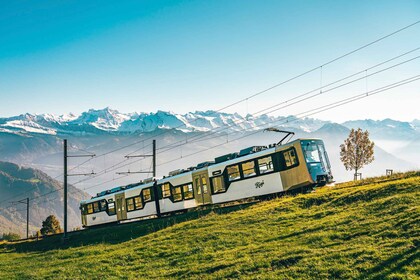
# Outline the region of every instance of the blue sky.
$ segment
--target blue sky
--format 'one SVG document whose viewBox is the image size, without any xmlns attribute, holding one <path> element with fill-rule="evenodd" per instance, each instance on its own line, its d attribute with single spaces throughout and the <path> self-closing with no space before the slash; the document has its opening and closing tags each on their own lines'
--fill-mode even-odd
<svg viewBox="0 0 420 280">
<path fill-rule="evenodd" d="M 152 1 L 0 1 L 0 118 L 24 113 L 79 113 L 90 108 L 102 108 L 108 106 L 123 112 L 152 112 L 160 109 L 182 113 L 198 110 L 218 109 L 321 64 L 420 19 L 420 1 L 234 1 Z M 420 23 L 413 27 L 372 46 L 309 75 L 226 110 L 243 114 L 254 112 L 355 72 L 420 46 Z M 378 119 L 389 118 L 404 120 L 419 118 L 420 83 L 417 82 L 373 97 L 320 114 L 315 117 L 337 121 L 370 118 Z M 414 61 L 347 87 L 273 113 L 277 115 L 296 114 L 312 108 L 409 77 L 420 74 L 420 59 Z M 418 51 L 398 61 L 420 55 Z"/>
</svg>

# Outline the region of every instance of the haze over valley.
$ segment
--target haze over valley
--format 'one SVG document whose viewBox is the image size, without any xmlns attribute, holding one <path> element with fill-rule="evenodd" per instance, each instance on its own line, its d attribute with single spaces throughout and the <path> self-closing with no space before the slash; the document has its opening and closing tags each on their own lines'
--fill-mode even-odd
<svg viewBox="0 0 420 280">
<path fill-rule="evenodd" d="M 196 165 L 201 162 L 212 160 L 216 157 L 228 153 L 238 151 L 249 146 L 277 143 L 284 135 L 272 132 L 264 132 L 264 128 L 273 127 L 295 132 L 293 139 L 309 137 L 323 138 L 330 157 L 334 178 L 338 182 L 352 179 L 352 172 L 345 170 L 339 159 L 339 146 L 348 135 L 350 129 L 359 127 L 370 132 L 371 139 L 375 142 L 375 161 L 361 171 L 364 177 L 384 174 L 386 170 L 403 171 L 416 169 L 420 160 L 418 141 L 420 137 L 420 121 L 404 122 L 389 119 L 381 120 L 350 120 L 340 124 L 313 118 L 300 119 L 293 116 L 276 117 L 267 115 L 258 116 L 223 113 L 214 111 L 194 112 L 183 114 L 161 111 L 153 113 L 123 113 L 110 108 L 97 110 L 92 109 L 79 115 L 72 114 L 57 116 L 50 114 L 34 115 L 27 113 L 18 116 L 0 119 L 0 160 L 40 169 L 53 177 L 61 176 L 63 167 L 63 148 L 62 139 L 66 138 L 69 142 L 69 154 L 93 154 L 98 155 L 73 171 L 77 173 L 100 173 L 87 178 L 71 178 L 75 186 L 92 194 L 116 186 L 135 182 L 149 176 L 135 174 L 128 176 L 117 175 L 116 172 L 151 170 L 151 159 L 123 158 L 129 154 L 151 154 L 151 140 L 156 138 L 158 151 L 157 162 L 158 178 L 167 175 L 169 171 Z M 71 158 L 69 168 L 76 167 L 87 159 Z"/>
</svg>

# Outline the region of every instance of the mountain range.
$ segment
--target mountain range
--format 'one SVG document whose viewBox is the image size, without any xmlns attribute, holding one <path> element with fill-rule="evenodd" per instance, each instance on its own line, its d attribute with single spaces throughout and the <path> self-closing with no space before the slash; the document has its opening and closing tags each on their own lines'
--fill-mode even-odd
<svg viewBox="0 0 420 280">
<path fill-rule="evenodd" d="M 54 135 L 61 134 L 78 134 L 119 133 L 123 134 L 132 133 L 152 132 L 158 129 L 176 129 L 183 132 L 207 132 L 215 129 L 222 128 L 232 131 L 248 131 L 257 130 L 266 125 L 273 123 L 287 124 L 293 118 L 292 127 L 309 132 L 320 128 L 325 122 L 320 120 L 307 118 L 303 120 L 296 119 L 292 116 L 286 117 L 277 117 L 265 115 L 256 116 L 248 115 L 244 117 L 236 113 L 232 114 L 213 111 L 198 111 L 185 114 L 177 114 L 172 112 L 158 111 L 155 113 L 121 113 L 108 107 L 101 110 L 97 110 L 91 109 L 77 116 L 73 114 L 56 116 L 51 114 L 41 114 L 35 115 L 27 113 L 17 116 L 6 118 L 0 118 L 0 131 L 11 133 L 34 133 Z"/>
<path fill-rule="evenodd" d="M 0 131 L 10 133 L 35 133 L 55 135 L 59 134 L 116 133 L 126 134 L 133 133 L 151 132 L 160 129 L 175 129 L 185 132 L 206 132 L 222 128 L 228 131 L 251 131 L 260 129 L 270 125 L 285 126 L 307 132 L 313 132 L 330 122 L 311 118 L 298 119 L 293 116 L 279 117 L 265 115 L 251 116 L 253 115 L 242 116 L 236 113 L 232 114 L 214 111 L 198 111 L 185 114 L 179 114 L 171 112 L 159 111 L 155 113 L 121 113 L 108 107 L 100 110 L 91 109 L 78 115 L 70 114 L 57 116 L 52 114 L 32 114 L 28 113 L 6 118 L 0 118 Z M 418 136 L 420 129 L 420 120 L 415 119 L 411 122 L 404 122 L 388 119 L 377 121 L 368 119 L 348 121 L 340 124 L 347 128 L 360 127 L 384 138 L 395 138 L 396 129 L 399 135 L 408 139 Z"/>
<path fill-rule="evenodd" d="M 70 153 L 86 153 L 107 154 L 98 160 L 94 159 L 81 167 L 78 173 L 105 170 L 124 159 L 125 155 L 135 152 L 150 153 L 150 139 L 156 139 L 158 148 L 158 176 L 166 175 L 169 171 L 195 165 L 200 162 L 213 159 L 218 156 L 255 145 L 264 145 L 277 142 L 282 136 L 277 133 L 265 133 L 263 128 L 274 127 L 295 132 L 295 138 L 313 137 L 322 138 L 330 155 L 334 174 L 337 181 L 351 180 L 351 172 L 345 170 L 339 159 L 339 146 L 348 135 L 350 129 L 359 127 L 370 132 L 370 138 L 376 142 L 375 161 L 363 170 L 365 176 L 385 174 L 385 169 L 392 169 L 402 171 L 419 168 L 420 156 L 419 142 L 420 138 L 420 120 L 415 119 L 411 122 L 404 122 L 390 119 L 378 120 L 350 120 L 340 124 L 313 118 L 297 118 L 293 116 L 277 116 L 261 115 L 257 116 L 211 111 L 199 111 L 182 114 L 160 111 L 153 113 L 124 113 L 108 108 L 99 110 L 91 109 L 78 115 L 72 114 L 56 116 L 51 114 L 26 114 L 0 119 L 0 160 L 12 162 L 22 165 L 39 169 L 54 177 L 62 173 L 63 152 L 62 139 L 67 138 L 71 148 Z M 114 172 L 150 168 L 150 165 L 146 159 L 137 163 L 133 160 L 131 165 L 126 165 L 112 172 L 108 170 L 104 176 L 76 186 L 94 193 L 118 184 L 130 183 L 138 178 L 134 176 L 119 178 Z M 73 167 L 82 162 L 72 158 L 69 163 Z M 129 148 L 117 150 L 125 145 Z M 100 181 L 111 181 L 101 185 Z M 184 143 L 176 149 L 177 143 Z M 116 149 L 115 153 L 107 153 Z M 91 185 L 99 185 L 93 189 Z"/>
</svg>

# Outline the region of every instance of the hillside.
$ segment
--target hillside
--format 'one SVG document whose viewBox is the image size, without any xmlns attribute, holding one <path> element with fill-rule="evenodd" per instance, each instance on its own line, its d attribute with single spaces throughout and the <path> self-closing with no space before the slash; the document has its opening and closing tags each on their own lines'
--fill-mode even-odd
<svg viewBox="0 0 420 280">
<path fill-rule="evenodd" d="M 264 202 L 229 209 L 195 212 L 163 219 L 88 230 L 73 234 L 64 244 L 58 236 L 36 242 L 28 242 L 0 245 L 0 279 L 36 278 L 84 278 L 142 279 L 149 278 L 226 278 L 327 279 L 414 279 L 420 277 L 419 245 L 420 199 L 420 172 L 414 172 L 387 178 L 368 179 L 357 184 L 349 183 L 334 187 L 319 188 L 313 193 L 294 196 L 287 196 Z"/>
<path fill-rule="evenodd" d="M 8 200 L 1 205 L 0 218 L 0 234 L 8 231 L 17 232 L 22 236 L 26 236 L 26 205 L 22 204 L 11 205 L 8 201 L 17 201 L 28 197 L 31 199 L 50 193 L 50 195 L 30 201 L 30 235 L 40 229 L 43 220 L 50 215 L 54 215 L 60 219 L 61 225 L 63 224 L 62 218 L 63 214 L 63 197 L 62 184 L 56 180 L 53 179 L 43 172 L 35 169 L 22 167 L 12 163 L 0 161 L 0 201 Z M 86 198 L 87 194 L 80 190 L 70 186 L 68 199 L 69 211 L 69 228 L 79 227 L 81 224 L 79 205 L 80 200 Z"/>
</svg>

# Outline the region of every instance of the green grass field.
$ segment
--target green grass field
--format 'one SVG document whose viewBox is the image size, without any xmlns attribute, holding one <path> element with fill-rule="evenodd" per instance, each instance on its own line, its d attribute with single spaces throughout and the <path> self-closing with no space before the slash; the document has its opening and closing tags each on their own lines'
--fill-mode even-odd
<svg viewBox="0 0 420 280">
<path fill-rule="evenodd" d="M 228 209 L 205 210 L 162 219 L 105 228 L 93 229 L 73 234 L 65 242 L 57 236 L 38 241 L 0 244 L 0 279 L 112 279 L 181 278 L 202 279 L 213 278 L 310 279 L 420 279 L 419 247 L 420 243 L 420 171 L 387 177 L 369 179 L 355 183 L 351 182 L 333 187 L 322 187 L 312 193 L 283 197 L 250 205 L 232 207 Z"/>
</svg>

